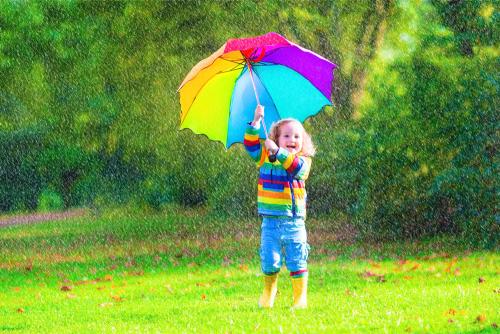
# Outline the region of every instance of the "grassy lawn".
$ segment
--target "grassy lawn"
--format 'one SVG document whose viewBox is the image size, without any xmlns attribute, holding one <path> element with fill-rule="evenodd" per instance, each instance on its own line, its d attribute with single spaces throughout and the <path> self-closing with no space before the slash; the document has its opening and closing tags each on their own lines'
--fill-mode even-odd
<svg viewBox="0 0 500 334">
<path fill-rule="evenodd" d="M 309 309 L 291 310 L 291 284 L 285 268 L 280 278 L 278 298 L 272 310 L 258 309 L 257 301 L 261 288 L 258 253 L 259 223 L 257 219 L 234 221 L 217 220 L 199 215 L 172 211 L 164 215 L 129 216 L 108 214 L 100 218 L 90 217 L 38 224 L 5 227 L 0 229 L 0 332 L 13 333 L 306 333 L 497 333 L 500 322 L 499 306 L 500 290 L 499 270 L 500 256 L 495 252 L 476 250 L 468 245 L 441 239 L 417 243 L 394 243 L 374 244 L 357 242 L 338 226 L 326 220 L 312 220 L 307 223 L 311 242 Z"/>
</svg>

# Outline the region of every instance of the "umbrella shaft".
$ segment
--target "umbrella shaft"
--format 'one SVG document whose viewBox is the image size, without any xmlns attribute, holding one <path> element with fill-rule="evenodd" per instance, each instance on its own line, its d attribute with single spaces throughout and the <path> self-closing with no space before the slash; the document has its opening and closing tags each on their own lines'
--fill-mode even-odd
<svg viewBox="0 0 500 334">
<path fill-rule="evenodd" d="M 252 72 L 252 68 L 248 59 L 246 60 L 250 75 L 255 95 L 258 105 L 260 105 L 260 102 L 253 76 Z M 262 117 L 261 121 L 265 133 L 266 139 L 268 138 L 268 134 L 266 126 L 263 118 Z"/>
</svg>

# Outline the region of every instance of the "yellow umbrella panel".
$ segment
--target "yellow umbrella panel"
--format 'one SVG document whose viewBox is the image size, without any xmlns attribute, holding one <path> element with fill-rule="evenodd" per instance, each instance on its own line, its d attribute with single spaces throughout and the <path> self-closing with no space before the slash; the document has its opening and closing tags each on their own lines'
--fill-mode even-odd
<svg viewBox="0 0 500 334">
<path fill-rule="evenodd" d="M 243 56 L 239 50 L 221 55 L 224 46 L 211 56 L 201 62 L 193 68 L 179 88 L 181 107 L 181 129 L 189 128 L 196 133 L 207 135 L 209 139 L 220 141 L 225 145 L 227 140 L 227 127 L 219 125 L 228 123 L 231 98 L 234 86 L 244 67 L 245 61 Z"/>
</svg>

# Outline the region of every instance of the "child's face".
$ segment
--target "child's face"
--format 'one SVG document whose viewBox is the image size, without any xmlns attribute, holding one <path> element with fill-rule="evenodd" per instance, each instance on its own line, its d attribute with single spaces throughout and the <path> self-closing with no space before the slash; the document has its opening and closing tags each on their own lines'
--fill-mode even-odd
<svg viewBox="0 0 500 334">
<path fill-rule="evenodd" d="M 286 149 L 291 153 L 296 154 L 302 151 L 303 137 L 303 133 L 302 129 L 300 125 L 294 122 L 290 122 L 285 124 L 280 127 L 280 134 L 278 140 L 278 146 L 282 148 Z"/>
</svg>

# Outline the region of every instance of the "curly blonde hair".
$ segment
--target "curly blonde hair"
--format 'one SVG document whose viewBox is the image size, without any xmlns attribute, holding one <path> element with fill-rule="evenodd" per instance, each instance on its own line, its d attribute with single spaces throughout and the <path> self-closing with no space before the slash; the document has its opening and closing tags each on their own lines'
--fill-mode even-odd
<svg viewBox="0 0 500 334">
<path fill-rule="evenodd" d="M 284 124 L 294 123 L 298 125 L 302 130 L 303 137 L 302 150 L 298 153 L 304 156 L 311 157 L 315 155 L 316 149 L 312 141 L 311 137 L 306 131 L 302 124 L 297 120 L 293 118 L 286 118 L 272 124 L 269 134 L 269 138 L 273 140 L 276 144 L 280 135 L 280 129 Z"/>
</svg>

